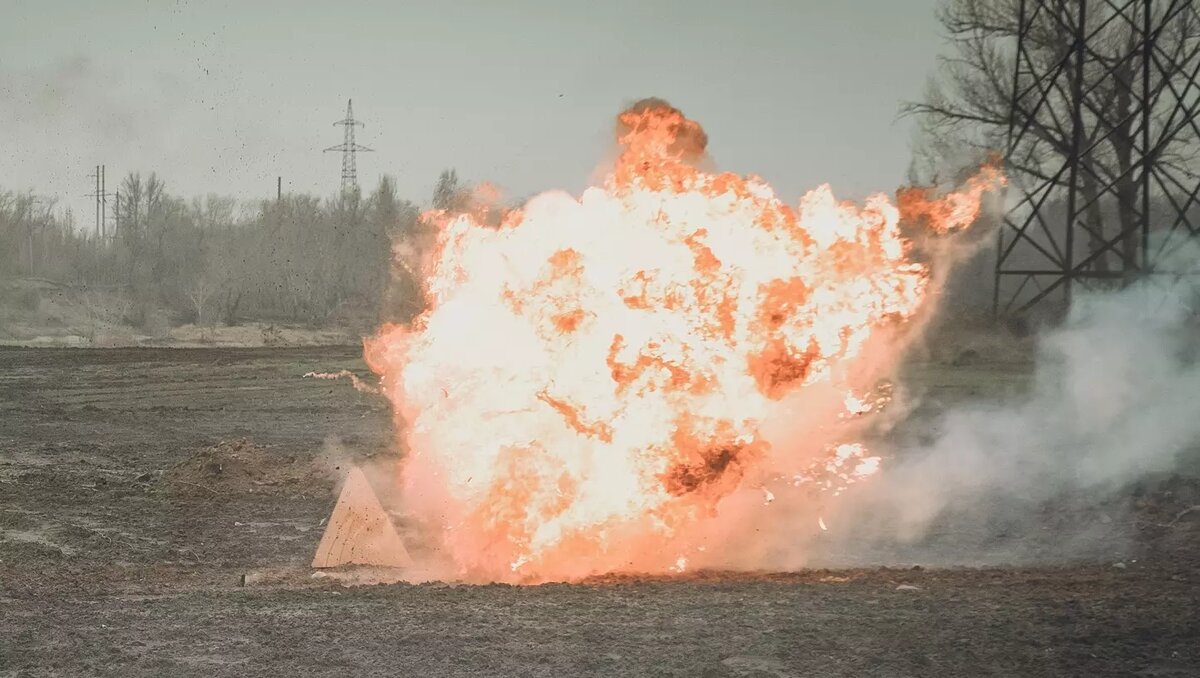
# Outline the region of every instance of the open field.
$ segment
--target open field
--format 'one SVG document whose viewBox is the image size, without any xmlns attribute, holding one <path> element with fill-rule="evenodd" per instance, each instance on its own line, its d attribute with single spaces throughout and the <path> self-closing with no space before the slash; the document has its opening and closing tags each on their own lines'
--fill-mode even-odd
<svg viewBox="0 0 1200 678">
<path fill-rule="evenodd" d="M 1121 568 L 1105 557 L 1067 565 L 954 569 L 896 567 L 753 574 L 700 574 L 674 579 L 617 577 L 575 585 L 511 586 L 391 585 L 347 587 L 311 575 L 308 566 L 333 500 L 328 483 L 309 478 L 285 483 L 270 475 L 239 485 L 180 476 L 176 468 L 202 450 L 252 450 L 286 466 L 305 465 L 330 447 L 330 439 L 356 458 L 387 454 L 392 434 L 387 404 L 344 383 L 301 378 L 309 371 L 367 373 L 355 348 L 255 349 L 137 349 L 0 349 L 0 675 L 206 675 L 210 676 L 413 675 L 943 676 L 1098 675 L 1190 676 L 1200 674 L 1200 511 L 1180 516 L 1180 509 L 1199 502 L 1194 479 L 1172 477 L 1135 502 L 1133 543 L 1122 547 Z M 929 366 L 913 371 L 934 403 L 1021 384 L 1021 369 L 983 364 L 966 367 Z"/>
</svg>

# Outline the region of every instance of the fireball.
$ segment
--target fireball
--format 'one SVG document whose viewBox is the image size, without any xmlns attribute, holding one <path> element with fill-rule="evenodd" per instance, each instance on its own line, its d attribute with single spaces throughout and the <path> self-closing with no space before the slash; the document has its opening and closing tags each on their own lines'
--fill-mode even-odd
<svg viewBox="0 0 1200 678">
<path fill-rule="evenodd" d="M 401 423 L 404 502 L 420 521 L 451 576 L 484 582 L 568 580 L 610 572 L 677 572 L 689 566 L 731 566 L 757 542 L 789 538 L 769 512 L 794 511 L 818 491 L 836 491 L 879 470 L 881 462 L 853 437 L 860 417 L 878 405 L 875 387 L 894 367 L 908 330 L 930 297 L 929 266 L 916 260 L 900 229 L 901 211 L 882 193 L 857 204 L 837 200 L 830 186 L 819 186 L 790 206 L 761 178 L 710 171 L 702 126 L 660 100 L 645 100 L 618 115 L 616 130 L 619 155 L 602 183 L 576 196 L 554 191 L 541 194 L 498 221 L 483 213 L 426 215 L 438 235 L 426 262 L 426 311 L 409 325 L 387 325 L 366 343 L 366 355 Z M 906 192 L 903 213 L 939 234 L 964 228 L 977 217 L 982 193 L 1002 179 L 990 169 L 961 193 Z"/>
</svg>

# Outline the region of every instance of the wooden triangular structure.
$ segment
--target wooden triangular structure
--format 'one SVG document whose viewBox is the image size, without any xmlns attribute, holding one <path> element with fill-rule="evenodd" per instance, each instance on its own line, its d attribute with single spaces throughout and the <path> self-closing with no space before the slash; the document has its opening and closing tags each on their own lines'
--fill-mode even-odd
<svg viewBox="0 0 1200 678">
<path fill-rule="evenodd" d="M 312 563 L 313 568 L 327 568 L 345 565 L 365 565 L 383 567 L 407 567 L 412 565 L 412 561 L 390 518 L 384 510 L 362 470 L 354 466 L 345 482 Z"/>
</svg>

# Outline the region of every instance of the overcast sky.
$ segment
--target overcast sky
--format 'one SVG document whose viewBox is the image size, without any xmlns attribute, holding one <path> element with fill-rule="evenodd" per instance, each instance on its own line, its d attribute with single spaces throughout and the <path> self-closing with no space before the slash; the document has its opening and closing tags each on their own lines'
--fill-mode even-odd
<svg viewBox="0 0 1200 678">
<path fill-rule="evenodd" d="M 215 192 L 250 199 L 274 195 L 276 175 L 283 175 L 285 190 L 336 193 L 341 159 L 320 149 L 341 143 L 339 120 L 349 97 L 365 126 L 358 140 L 377 152 L 359 155 L 359 181 L 368 190 L 384 172 L 396 176 L 402 196 L 426 204 L 438 171 L 453 166 L 467 179 L 492 181 L 517 198 L 548 188 L 582 189 L 609 145 L 613 117 L 626 103 L 648 96 L 664 97 L 707 128 L 711 152 L 720 168 L 763 175 L 789 200 L 822 181 L 848 197 L 894 188 L 904 177 L 909 161 L 911 122 L 896 117 L 899 101 L 919 97 L 941 46 L 933 13 L 937 0 L 579 1 L 406 2 L 397 0 L 194 2 L 163 0 L 0 0 L 0 187 L 57 195 L 84 226 L 92 223 L 88 174 L 95 164 L 106 163 L 110 190 L 128 170 L 158 171 L 172 192 L 189 196 Z"/>
</svg>

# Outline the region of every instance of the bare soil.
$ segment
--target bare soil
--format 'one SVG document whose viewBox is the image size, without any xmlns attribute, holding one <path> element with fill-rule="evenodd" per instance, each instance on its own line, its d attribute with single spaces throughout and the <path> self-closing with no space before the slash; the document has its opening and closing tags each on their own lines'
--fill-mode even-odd
<svg viewBox="0 0 1200 678">
<path fill-rule="evenodd" d="M 1200 484 L 1188 476 L 1164 478 L 1132 492 L 1134 543 L 1125 546 L 1119 564 L 1106 556 L 1069 564 L 975 568 L 891 567 L 772 573 L 700 573 L 683 577 L 609 577 L 583 583 L 525 587 L 392 584 L 350 587 L 307 569 L 334 499 L 329 464 L 331 443 L 354 458 L 387 458 L 393 437 L 387 403 L 341 382 L 301 378 L 307 372 L 367 372 L 355 348 L 251 349 L 132 349 L 0 349 L 0 675 L 243 676 L 493 675 L 718 676 L 1200 676 L 1200 510 L 1192 511 Z M 931 365 L 917 375 L 935 402 L 1021 384 L 1019 368 L 990 364 L 984 350 L 954 364 Z"/>
</svg>

